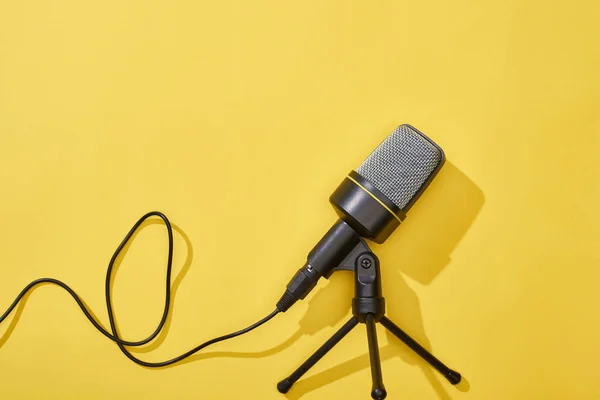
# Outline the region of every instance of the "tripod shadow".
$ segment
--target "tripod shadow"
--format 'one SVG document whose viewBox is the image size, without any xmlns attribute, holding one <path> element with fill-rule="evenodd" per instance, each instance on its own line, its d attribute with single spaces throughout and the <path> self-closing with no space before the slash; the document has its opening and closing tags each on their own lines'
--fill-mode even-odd
<svg viewBox="0 0 600 400">
<path fill-rule="evenodd" d="M 483 193 L 472 181 L 452 164 L 447 162 L 432 183 L 412 209 L 400 228 L 387 241 L 384 246 L 370 245 L 381 261 L 383 292 L 386 302 L 386 315 L 428 350 L 433 350 L 427 337 L 418 297 L 408 284 L 403 274 L 422 284 L 430 284 L 451 261 L 451 255 L 472 224 L 484 203 Z M 309 308 L 300 325 L 300 330 L 312 334 L 324 327 L 323 318 L 332 326 L 348 315 L 350 300 L 353 296 L 353 274 L 343 274 L 335 273 L 325 290 L 319 291 L 310 301 Z M 365 354 L 331 368 L 298 381 L 286 395 L 288 399 L 297 400 L 307 393 L 354 373 L 370 367 L 369 354 Z M 451 399 L 441 381 L 446 382 L 436 371 L 392 334 L 386 331 L 388 344 L 380 348 L 381 361 L 399 356 L 405 362 L 419 367 L 441 400 Z M 338 304 L 340 298 L 348 298 L 348 308 L 331 312 L 331 304 Z M 468 392 L 469 384 L 463 374 L 463 379 L 456 389 Z M 448 360 L 448 364 L 451 368 L 458 362 Z M 438 354 L 439 358 L 444 362 L 444 354 Z M 460 372 L 460 365 L 455 366 Z M 384 370 L 384 383 L 386 378 Z"/>
</svg>

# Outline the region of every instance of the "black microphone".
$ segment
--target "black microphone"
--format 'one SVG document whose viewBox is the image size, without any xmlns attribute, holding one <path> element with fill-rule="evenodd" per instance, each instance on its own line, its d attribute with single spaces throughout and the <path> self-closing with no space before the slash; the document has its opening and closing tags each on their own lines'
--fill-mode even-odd
<svg viewBox="0 0 600 400">
<path fill-rule="evenodd" d="M 285 312 L 300 299 L 304 299 L 315 286 L 321 277 L 329 278 L 334 268 L 341 264 L 364 237 L 380 245 L 390 236 L 405 218 L 406 214 L 430 183 L 445 162 L 445 156 L 443 150 L 429 138 L 412 126 L 405 124 L 395 129 L 367 158 L 356 170 L 352 170 L 332 194 L 329 200 L 340 218 L 308 254 L 306 265 L 300 268 L 288 284 L 285 292 L 277 304 L 278 311 Z"/>
</svg>

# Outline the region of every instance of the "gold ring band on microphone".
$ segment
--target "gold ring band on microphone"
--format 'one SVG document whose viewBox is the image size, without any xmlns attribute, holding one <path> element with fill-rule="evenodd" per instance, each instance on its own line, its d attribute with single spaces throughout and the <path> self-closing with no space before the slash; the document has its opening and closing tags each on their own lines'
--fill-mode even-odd
<svg viewBox="0 0 600 400">
<path fill-rule="evenodd" d="M 361 184 L 353 178 L 352 177 L 348 175 L 347 178 L 359 187 L 368 194 L 387 210 L 389 212 L 401 223 L 402 221 L 399 216 L 395 213 L 385 204 L 378 198 Z"/>
</svg>

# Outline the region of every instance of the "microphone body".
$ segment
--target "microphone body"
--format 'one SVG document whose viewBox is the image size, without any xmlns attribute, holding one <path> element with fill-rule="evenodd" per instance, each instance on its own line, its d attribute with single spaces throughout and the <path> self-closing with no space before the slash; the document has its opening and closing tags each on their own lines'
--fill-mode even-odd
<svg viewBox="0 0 600 400">
<path fill-rule="evenodd" d="M 339 217 L 337 221 L 308 254 L 306 264 L 300 268 L 287 285 L 286 290 L 277 304 L 277 308 L 284 313 L 297 301 L 305 298 L 316 285 L 321 277 L 328 278 L 335 267 L 339 265 L 364 238 L 379 244 L 383 243 L 396 229 L 406 217 L 406 213 L 426 188 L 442 166 L 445 160 L 443 150 L 427 137 L 410 125 L 401 125 L 381 143 L 357 169 L 350 172 L 332 194 L 329 200 Z"/>
</svg>

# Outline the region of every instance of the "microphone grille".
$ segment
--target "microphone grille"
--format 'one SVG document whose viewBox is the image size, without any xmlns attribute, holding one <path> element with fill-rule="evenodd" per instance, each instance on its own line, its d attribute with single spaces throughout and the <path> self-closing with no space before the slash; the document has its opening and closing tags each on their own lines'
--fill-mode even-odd
<svg viewBox="0 0 600 400">
<path fill-rule="evenodd" d="M 420 132 L 409 125 L 401 125 L 382 142 L 355 171 L 386 196 L 403 211 L 407 211 L 437 172 L 444 162 L 444 154 L 441 148 Z"/>
</svg>

